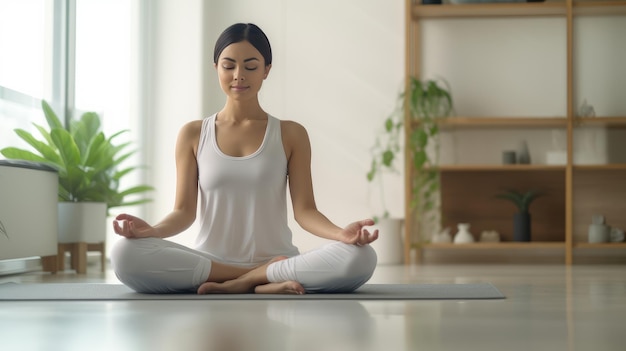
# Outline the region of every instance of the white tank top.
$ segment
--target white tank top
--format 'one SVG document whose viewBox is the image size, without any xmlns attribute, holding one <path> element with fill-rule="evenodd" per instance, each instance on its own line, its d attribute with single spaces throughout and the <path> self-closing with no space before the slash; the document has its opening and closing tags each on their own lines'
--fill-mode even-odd
<svg viewBox="0 0 626 351">
<path fill-rule="evenodd" d="M 298 250 L 292 243 L 292 233 L 287 224 L 286 192 L 287 180 L 287 161 L 281 136 L 280 120 L 268 114 L 268 121 L 263 141 L 259 149 L 249 156 L 235 157 L 224 154 L 218 147 L 215 130 L 216 114 L 203 120 L 197 155 L 201 226 L 196 241 L 196 249 L 209 253 L 219 262 L 240 266 L 254 266 L 281 255 L 294 256 L 298 254 Z"/>
</svg>

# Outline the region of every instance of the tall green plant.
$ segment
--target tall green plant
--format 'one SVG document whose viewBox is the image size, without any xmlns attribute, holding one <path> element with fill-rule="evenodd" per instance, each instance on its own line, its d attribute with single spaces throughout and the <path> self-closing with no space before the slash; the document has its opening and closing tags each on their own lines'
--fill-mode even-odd
<svg viewBox="0 0 626 351">
<path fill-rule="evenodd" d="M 395 163 L 402 151 L 403 131 L 405 124 L 405 113 L 408 113 L 409 131 L 407 143 L 413 170 L 411 207 L 422 212 L 432 210 L 436 203 L 436 198 L 439 188 L 439 173 L 437 168 L 439 153 L 439 121 L 443 118 L 449 116 L 453 110 L 453 101 L 448 84 L 444 81 L 429 80 L 423 81 L 411 76 L 408 83 L 408 90 L 400 94 L 395 108 L 389 116 L 385 119 L 383 132 L 378 135 L 371 150 L 372 159 L 367 176 L 369 182 L 378 179 L 382 187 L 381 174 L 386 171 L 398 173 Z M 383 199 L 384 212 L 383 217 L 389 216 L 384 200 L 384 194 Z"/>
<path fill-rule="evenodd" d="M 412 126 L 409 139 L 410 158 L 413 166 L 413 188 L 412 207 L 424 212 L 434 209 L 440 184 L 438 167 L 439 161 L 439 137 L 441 119 L 449 116 L 453 110 L 453 102 L 447 82 L 434 80 L 422 81 L 411 77 L 408 102 L 409 118 Z"/>
<path fill-rule="evenodd" d="M 133 201 L 125 201 L 127 196 L 141 193 L 154 189 L 146 185 L 140 185 L 120 190 L 120 180 L 125 176 L 138 168 L 133 166 L 120 169 L 122 163 L 135 153 L 135 151 L 123 152 L 131 143 L 115 144 L 114 140 L 122 134 L 129 131 L 123 130 L 107 138 L 101 130 L 101 124 L 99 116 L 93 112 L 84 113 L 78 120 L 71 120 L 68 130 L 64 127 L 60 120 L 46 101 L 42 101 L 42 107 L 49 129 L 33 124 L 41 135 L 42 139 L 37 139 L 30 133 L 22 129 L 16 129 L 15 133 L 32 147 L 35 152 L 15 147 L 8 147 L 0 150 L 1 154 L 10 159 L 17 159 L 42 163 L 52 166 L 58 171 L 59 179 L 58 195 L 59 201 L 74 202 L 105 202 L 109 208 L 139 204 L 149 201 L 145 199 Z"/>
</svg>

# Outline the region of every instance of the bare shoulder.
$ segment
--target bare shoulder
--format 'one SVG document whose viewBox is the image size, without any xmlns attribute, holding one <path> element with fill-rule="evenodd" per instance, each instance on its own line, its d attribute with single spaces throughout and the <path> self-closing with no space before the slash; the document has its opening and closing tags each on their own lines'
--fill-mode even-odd
<svg viewBox="0 0 626 351">
<path fill-rule="evenodd" d="M 190 148 L 194 150 L 194 153 L 197 149 L 197 146 L 199 141 L 203 122 L 202 120 L 195 120 L 187 123 L 182 126 L 180 130 L 178 135 L 178 139 L 177 143 L 179 148 L 183 148 L 185 149 Z"/>
<path fill-rule="evenodd" d="M 297 140 L 303 138 L 307 138 L 308 140 L 308 135 L 305 127 L 298 123 L 294 121 L 288 120 L 281 120 L 281 130 L 283 137 L 292 140 Z"/>
<path fill-rule="evenodd" d="M 293 159 L 292 156 L 297 155 L 306 155 L 310 154 L 310 143 L 308 134 L 304 126 L 294 121 L 286 120 L 281 120 L 281 131 L 283 143 L 287 156 L 291 163 Z M 299 160 L 302 157 L 298 157 Z"/>
<path fill-rule="evenodd" d="M 195 135 L 199 136 L 201 132 L 203 120 L 196 120 L 188 122 L 181 127 L 180 132 L 179 134 L 187 136 L 191 136 Z"/>
<path fill-rule="evenodd" d="M 198 140 L 201 133 L 202 125 L 202 120 L 195 120 L 185 123 L 181 128 L 179 132 L 179 139 L 191 141 Z"/>
</svg>

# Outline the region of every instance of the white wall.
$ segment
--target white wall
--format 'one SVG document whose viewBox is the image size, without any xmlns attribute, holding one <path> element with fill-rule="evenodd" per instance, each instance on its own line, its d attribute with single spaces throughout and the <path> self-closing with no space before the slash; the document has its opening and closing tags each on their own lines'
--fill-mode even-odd
<svg viewBox="0 0 626 351">
<path fill-rule="evenodd" d="M 178 129 L 188 121 L 204 117 L 220 109 L 224 101 L 212 64 L 213 44 L 222 30 L 235 22 L 251 22 L 260 26 L 270 38 L 274 55 L 273 69 L 262 90 L 261 101 L 264 108 L 278 118 L 295 120 L 306 127 L 310 136 L 313 152 L 312 168 L 317 205 L 338 226 L 373 215 L 381 209 L 375 202 L 365 177 L 370 162 L 369 149 L 383 119 L 392 109 L 402 84 L 404 71 L 404 2 L 381 0 L 318 1 L 252 0 L 176 1 L 158 0 L 150 2 L 152 37 L 152 74 L 147 133 L 149 138 L 151 183 L 156 187 L 155 200 L 149 207 L 147 219 L 155 222 L 172 209 L 174 195 L 174 145 Z M 403 216 L 403 179 L 398 177 L 390 180 L 386 190 L 390 210 L 394 216 Z M 322 241 L 303 231 L 292 221 L 295 242 L 303 251 L 318 246 Z M 192 245 L 196 226 L 173 240 Z"/>
</svg>

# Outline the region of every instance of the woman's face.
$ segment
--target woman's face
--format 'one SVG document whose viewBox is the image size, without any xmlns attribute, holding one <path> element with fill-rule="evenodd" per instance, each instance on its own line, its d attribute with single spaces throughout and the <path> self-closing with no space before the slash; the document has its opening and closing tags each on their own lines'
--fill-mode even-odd
<svg viewBox="0 0 626 351">
<path fill-rule="evenodd" d="M 221 87 L 228 97 L 238 100 L 245 100 L 251 98 L 255 98 L 270 70 L 271 65 L 265 66 L 265 62 L 263 57 L 259 51 L 251 44 L 247 41 L 240 42 L 231 44 L 223 50 L 218 59 L 216 66 Z"/>
</svg>

